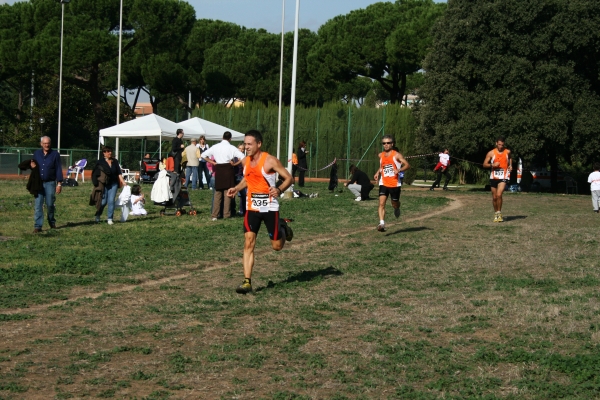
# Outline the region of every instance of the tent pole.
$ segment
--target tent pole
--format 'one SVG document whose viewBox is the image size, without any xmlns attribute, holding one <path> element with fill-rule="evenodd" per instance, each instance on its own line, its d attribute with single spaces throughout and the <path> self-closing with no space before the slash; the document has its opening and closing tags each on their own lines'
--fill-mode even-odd
<svg viewBox="0 0 600 400">
<path fill-rule="evenodd" d="M 300 0 L 296 0 L 295 30 L 294 35 L 293 61 L 292 74 L 291 100 L 290 103 L 290 132 L 288 146 L 288 159 L 287 170 L 291 175 L 292 169 L 292 158 L 294 139 L 295 111 L 296 86 L 297 74 L 298 47 L 299 33 L 299 20 Z"/>
<path fill-rule="evenodd" d="M 284 45 L 284 28 L 285 6 L 285 0 L 283 0 L 282 5 L 282 23 L 281 44 L 280 67 L 280 75 L 279 98 L 278 123 L 277 149 L 277 159 L 280 160 L 281 131 L 282 109 L 282 97 L 283 75 L 283 67 Z"/>
</svg>

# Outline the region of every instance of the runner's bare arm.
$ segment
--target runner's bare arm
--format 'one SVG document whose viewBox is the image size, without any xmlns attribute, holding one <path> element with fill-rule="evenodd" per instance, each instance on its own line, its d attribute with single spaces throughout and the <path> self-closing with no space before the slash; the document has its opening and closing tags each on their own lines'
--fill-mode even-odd
<svg viewBox="0 0 600 400">
<path fill-rule="evenodd" d="M 512 171 L 512 159 L 510 150 L 506 149 L 508 160 L 509 165 L 508 166 L 508 171 Z"/>
<path fill-rule="evenodd" d="M 400 162 L 402 166 L 398 171 L 398 172 L 402 172 L 408 170 L 410 167 L 410 165 L 406 159 L 399 153 L 397 153 L 396 156 L 396 160 Z"/>
<path fill-rule="evenodd" d="M 270 192 L 271 196 L 277 197 L 284 191 L 292 185 L 293 179 L 290 173 L 285 169 L 281 163 L 275 156 L 269 155 L 265 161 L 264 168 L 267 173 L 274 171 L 279 174 L 279 177 L 285 181 L 277 188 L 273 187 L 270 188 Z"/>
<path fill-rule="evenodd" d="M 491 152 L 488 152 L 484 160 L 483 165 L 484 168 L 493 168 L 493 166 L 490 162 L 493 156 L 493 151 L 489 151 Z"/>
<path fill-rule="evenodd" d="M 227 194 L 228 197 L 232 198 L 240 191 L 247 187 L 247 184 L 245 178 L 243 178 L 237 185 L 232 188 L 228 189 Z"/>
</svg>

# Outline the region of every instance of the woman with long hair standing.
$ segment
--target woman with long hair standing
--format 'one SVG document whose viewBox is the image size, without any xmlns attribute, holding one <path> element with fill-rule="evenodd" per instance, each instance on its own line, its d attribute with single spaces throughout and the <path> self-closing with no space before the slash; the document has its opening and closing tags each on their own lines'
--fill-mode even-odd
<svg viewBox="0 0 600 400">
<path fill-rule="evenodd" d="M 106 146 L 102 149 L 103 157 L 97 163 L 92 174 L 92 179 L 95 189 L 93 193 L 98 193 L 96 200 L 96 208 L 95 221 L 100 223 L 100 217 L 106 205 L 108 205 L 107 218 L 107 223 L 113 226 L 113 219 L 117 189 L 125 185 L 120 165 L 117 159 L 113 157 L 113 151 L 112 147 Z"/>
</svg>

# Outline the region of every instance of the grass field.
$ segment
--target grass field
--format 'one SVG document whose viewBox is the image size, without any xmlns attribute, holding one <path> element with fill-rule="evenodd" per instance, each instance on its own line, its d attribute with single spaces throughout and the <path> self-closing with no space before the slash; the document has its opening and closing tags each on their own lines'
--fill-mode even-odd
<svg viewBox="0 0 600 400">
<path fill-rule="evenodd" d="M 589 197 L 539 194 L 506 194 L 504 209 L 505 223 L 494 225 L 490 193 L 472 191 L 430 192 L 425 189 L 406 189 L 402 196 L 402 217 L 397 221 L 390 215 L 387 233 L 377 233 L 377 202 L 354 202 L 349 192 L 330 194 L 324 184 L 309 184 L 305 192 L 319 192 L 319 198 L 284 200 L 281 216 L 293 218 L 294 240 L 281 252 L 272 252 L 264 227 L 259 236 L 252 295 L 240 296 L 233 290 L 242 280 L 241 252 L 243 241 L 241 219 L 211 222 L 209 216 L 210 192 L 191 192 L 198 216 L 160 217 L 156 206 L 148 205 L 149 216 L 111 225 L 92 223 L 94 209 L 86 204 L 91 185 L 65 189 L 56 202 L 58 229 L 33 235 L 33 202 L 23 183 L 2 181 L 0 191 L 0 399 L 98 398 L 141 399 L 494 399 L 600 398 L 600 250 L 597 237 L 600 217 L 592 213 Z"/>
</svg>

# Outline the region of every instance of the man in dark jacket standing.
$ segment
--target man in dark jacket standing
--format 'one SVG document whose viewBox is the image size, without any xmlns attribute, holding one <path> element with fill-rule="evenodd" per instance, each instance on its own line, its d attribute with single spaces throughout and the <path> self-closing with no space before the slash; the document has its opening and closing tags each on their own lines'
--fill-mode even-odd
<svg viewBox="0 0 600 400">
<path fill-rule="evenodd" d="M 182 153 L 185 148 L 184 144 L 182 139 L 184 135 L 183 129 L 177 129 L 176 134 L 176 138 L 173 139 L 172 144 L 172 151 L 171 155 L 173 156 L 174 160 L 174 170 L 176 174 L 180 174 L 181 163 L 182 157 Z"/>
<path fill-rule="evenodd" d="M 305 184 L 305 174 L 308 167 L 307 162 L 306 143 L 303 141 L 301 141 L 297 152 L 298 164 L 299 175 L 298 186 L 303 188 Z"/>
<path fill-rule="evenodd" d="M 43 221 L 44 217 L 43 208 L 45 202 L 47 209 L 47 219 L 51 229 L 56 228 L 55 211 L 55 195 L 61 193 L 61 189 L 63 178 L 62 168 L 59 153 L 51 149 L 51 138 L 45 135 L 41 139 L 41 149 L 36 150 L 33 155 L 32 167 L 38 166 L 43 189 L 39 191 L 35 197 L 34 229 L 34 233 L 38 233 L 42 231 Z"/>
</svg>

